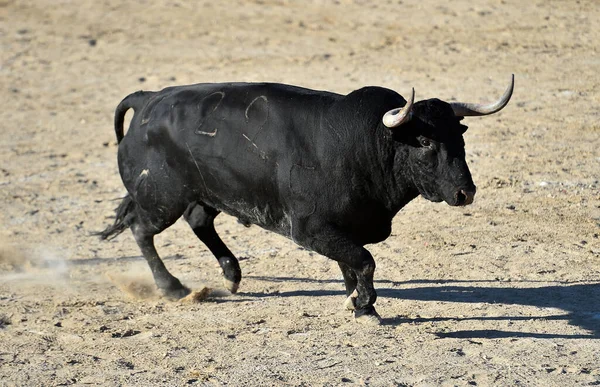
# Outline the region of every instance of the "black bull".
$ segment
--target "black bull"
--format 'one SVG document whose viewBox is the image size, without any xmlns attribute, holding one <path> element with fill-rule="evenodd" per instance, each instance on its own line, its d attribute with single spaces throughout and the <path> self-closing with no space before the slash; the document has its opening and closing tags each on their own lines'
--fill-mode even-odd
<svg viewBox="0 0 600 387">
<path fill-rule="evenodd" d="M 431 201 L 444 201 L 453 206 L 470 204 L 476 192 L 465 159 L 463 135 L 467 127 L 459 123 L 464 116 L 491 114 L 503 108 L 511 97 L 514 81 L 499 101 L 488 105 L 448 103 L 435 99 L 414 102 L 414 90 L 409 102 L 394 91 L 378 87 L 365 87 L 345 95 L 278 84 L 247 84 L 243 83 L 205 84 L 168 88 L 158 92 L 136 92 L 125 98 L 116 109 L 115 128 L 119 143 L 118 162 L 120 173 L 128 194 L 118 208 L 115 223 L 101 233 L 102 238 L 114 237 L 129 227 L 150 267 L 158 288 L 168 297 L 181 298 L 190 291 L 166 269 L 155 248 L 153 238 L 183 215 L 197 236 L 213 253 L 222 267 L 225 285 L 231 292 L 236 292 L 241 278 L 241 271 L 237 260 L 215 231 L 214 219 L 221 211 L 234 216 L 247 225 L 254 224 L 289 238 L 301 246 L 337 261 L 344 277 L 348 298 L 345 304 L 360 321 L 379 322 L 375 308 L 376 294 L 373 285 L 375 261 L 363 245 L 383 241 L 390 235 L 392 219 L 401 208 L 420 194 Z M 124 115 L 130 107 L 135 111 L 127 135 L 123 135 Z"/>
</svg>

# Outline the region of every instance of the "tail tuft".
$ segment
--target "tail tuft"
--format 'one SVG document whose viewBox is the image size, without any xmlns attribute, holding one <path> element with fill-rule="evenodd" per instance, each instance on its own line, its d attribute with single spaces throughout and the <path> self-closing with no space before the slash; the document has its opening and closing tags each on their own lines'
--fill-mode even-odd
<svg viewBox="0 0 600 387">
<path fill-rule="evenodd" d="M 134 215 L 135 204 L 129 195 L 126 195 L 115 211 L 116 215 L 114 223 L 106 228 L 105 230 L 92 234 L 99 236 L 103 240 L 110 240 L 114 238 L 131 226 Z"/>
</svg>

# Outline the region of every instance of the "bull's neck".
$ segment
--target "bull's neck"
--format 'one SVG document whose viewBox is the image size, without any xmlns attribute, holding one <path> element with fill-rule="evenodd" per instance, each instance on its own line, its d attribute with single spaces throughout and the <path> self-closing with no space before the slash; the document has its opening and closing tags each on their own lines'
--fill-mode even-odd
<svg viewBox="0 0 600 387">
<path fill-rule="evenodd" d="M 377 152 L 380 156 L 380 162 L 379 169 L 381 172 L 378 193 L 379 200 L 390 212 L 393 216 L 402 208 L 419 195 L 419 192 L 413 181 L 409 164 L 408 155 L 408 149 L 404 147 L 395 147 L 390 133 L 385 133 L 389 130 L 381 126 L 378 129 L 379 132 L 374 146 L 377 147 Z"/>
</svg>

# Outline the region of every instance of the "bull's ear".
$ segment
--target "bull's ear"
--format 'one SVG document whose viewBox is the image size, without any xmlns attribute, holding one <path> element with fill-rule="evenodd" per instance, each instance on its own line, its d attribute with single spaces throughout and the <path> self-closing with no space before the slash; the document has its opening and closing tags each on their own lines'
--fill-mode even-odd
<svg viewBox="0 0 600 387">
<path fill-rule="evenodd" d="M 389 111 L 385 113 L 382 120 L 384 125 L 389 128 L 394 128 L 398 127 L 407 122 L 412 118 L 412 109 L 414 102 L 415 92 L 413 87 L 411 97 L 403 108 L 396 108 Z"/>
</svg>

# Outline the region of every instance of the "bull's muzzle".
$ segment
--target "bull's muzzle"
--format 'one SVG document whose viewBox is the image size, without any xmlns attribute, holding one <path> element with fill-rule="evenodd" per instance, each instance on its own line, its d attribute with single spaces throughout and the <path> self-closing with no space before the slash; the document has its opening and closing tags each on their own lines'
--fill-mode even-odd
<svg viewBox="0 0 600 387">
<path fill-rule="evenodd" d="M 473 202 L 475 194 L 475 189 L 472 190 L 468 190 L 462 189 L 456 193 L 455 196 L 455 202 L 457 206 L 464 206 L 469 205 Z"/>
</svg>

